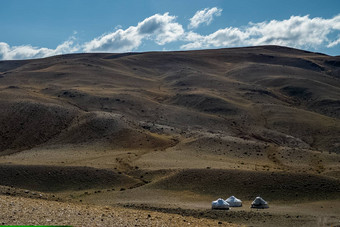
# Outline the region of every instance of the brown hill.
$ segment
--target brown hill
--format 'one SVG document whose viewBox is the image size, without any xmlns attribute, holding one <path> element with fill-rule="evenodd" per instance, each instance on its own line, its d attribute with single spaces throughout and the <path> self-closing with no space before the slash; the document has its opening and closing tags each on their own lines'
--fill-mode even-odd
<svg viewBox="0 0 340 227">
<path fill-rule="evenodd" d="M 77 143 L 85 140 L 89 142 L 106 136 L 113 138 L 117 136 L 113 131 L 119 132 L 120 129 L 130 129 L 146 134 L 157 124 L 171 127 L 173 136 L 179 130 L 185 132 L 193 128 L 203 131 L 218 131 L 224 134 L 247 137 L 252 140 L 275 142 L 278 146 L 288 144 L 279 137 L 285 136 L 299 144 L 315 149 L 335 152 L 339 152 L 339 87 L 338 58 L 292 49 L 274 46 L 259 47 L 181 52 L 160 52 L 120 54 L 79 54 L 59 56 L 43 59 L 19 61 L 4 61 L 0 62 L 1 80 L 0 102 L 1 108 L 1 151 L 20 151 L 46 142 L 57 136 L 60 143 Z M 143 127 L 142 122 L 150 122 L 152 126 Z M 122 124 L 125 120 L 131 124 Z M 124 121 L 118 120 L 124 116 Z M 66 135 L 71 132 L 72 137 Z"/>
<path fill-rule="evenodd" d="M 116 54 L 104 53 L 62 55 L 41 59 L 17 61 L 0 61 L 0 185 L 47 192 L 64 191 L 75 193 L 69 200 L 109 205 L 120 203 L 142 203 L 184 206 L 181 201 L 195 198 L 200 201 L 237 193 L 246 201 L 260 193 L 273 201 L 289 201 L 338 200 L 340 180 L 340 56 L 336 57 L 278 46 L 255 47 L 177 52 L 157 52 Z M 82 194 L 83 189 L 113 188 L 119 189 L 102 193 Z M 149 195 L 155 195 L 160 201 L 154 201 Z M 173 198 L 167 201 L 169 193 Z"/>
</svg>

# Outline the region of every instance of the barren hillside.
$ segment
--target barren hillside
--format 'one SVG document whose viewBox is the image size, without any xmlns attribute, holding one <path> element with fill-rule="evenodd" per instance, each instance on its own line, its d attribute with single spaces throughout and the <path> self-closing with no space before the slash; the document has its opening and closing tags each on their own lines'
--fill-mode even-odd
<svg viewBox="0 0 340 227">
<path fill-rule="evenodd" d="M 103 205 L 132 204 L 136 206 L 142 204 L 159 207 L 188 207 L 197 198 L 197 208 L 207 207 L 202 201 L 209 202 L 217 196 L 225 196 L 238 193 L 246 201 L 259 194 L 273 201 L 286 201 L 290 203 L 301 197 L 302 202 L 340 200 L 340 56 L 331 56 L 278 46 L 255 47 L 177 52 L 160 52 L 109 54 L 76 54 L 56 56 L 42 59 L 15 61 L 0 61 L 0 185 L 4 187 L 11 186 L 19 190 L 13 194 L 27 196 L 18 189 L 27 189 L 47 193 L 56 193 L 66 201 Z M 146 195 L 157 195 L 156 201 Z M 172 195 L 172 199 L 166 200 L 167 195 Z M 231 182 L 233 186 L 225 190 Z"/>
</svg>

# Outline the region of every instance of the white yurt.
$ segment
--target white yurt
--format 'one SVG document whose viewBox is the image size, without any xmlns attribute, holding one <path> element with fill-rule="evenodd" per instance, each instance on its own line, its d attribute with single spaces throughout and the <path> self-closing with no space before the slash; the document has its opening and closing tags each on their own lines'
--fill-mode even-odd
<svg viewBox="0 0 340 227">
<path fill-rule="evenodd" d="M 212 202 L 212 209 L 228 210 L 229 210 L 229 204 L 224 200 L 220 198 L 217 200 Z"/>
<path fill-rule="evenodd" d="M 252 202 L 251 207 L 252 208 L 262 209 L 269 208 L 268 204 L 265 200 L 260 197 L 256 197 L 254 201 Z"/>
<path fill-rule="evenodd" d="M 230 197 L 225 200 L 230 206 L 231 207 L 242 207 L 242 201 L 234 196 L 232 196 Z"/>
</svg>

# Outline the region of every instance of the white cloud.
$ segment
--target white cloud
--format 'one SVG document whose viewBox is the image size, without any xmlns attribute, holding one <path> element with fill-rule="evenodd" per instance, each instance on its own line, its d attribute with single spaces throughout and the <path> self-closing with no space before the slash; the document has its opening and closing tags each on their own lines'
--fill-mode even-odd
<svg viewBox="0 0 340 227">
<path fill-rule="evenodd" d="M 333 32 L 339 32 L 340 28 L 340 14 L 330 19 L 317 18 L 310 18 L 308 14 L 305 16 L 291 16 L 289 19 L 280 21 L 276 20 L 272 20 L 268 22 L 254 23 L 249 23 L 248 26 L 240 28 L 230 27 L 218 30 L 211 34 L 204 36 L 190 32 L 186 36 L 186 41 L 190 42 L 181 46 L 182 49 L 188 49 L 225 47 L 251 45 L 281 45 L 299 48 L 316 48 L 322 45 L 327 45 L 329 48 L 339 44 L 340 41 L 333 41 L 329 40 L 329 35 Z"/>
<path fill-rule="evenodd" d="M 114 32 L 104 35 L 84 44 L 84 52 L 124 52 L 133 50 L 137 48 L 141 45 L 143 39 L 151 39 L 155 41 L 158 45 L 163 45 L 170 42 L 177 41 L 184 33 L 183 26 L 175 22 L 176 16 L 169 16 L 169 13 L 162 14 L 164 15 L 157 14 L 145 19 L 136 26 L 132 26 L 126 29 L 127 30 L 119 29 Z"/>
<path fill-rule="evenodd" d="M 200 24 L 204 24 L 208 25 L 212 22 L 213 18 L 213 16 L 220 16 L 222 11 L 222 9 L 215 7 L 214 7 L 210 9 L 208 8 L 206 8 L 200 11 L 197 11 L 193 17 L 191 18 L 190 19 L 190 23 L 188 26 L 189 29 L 193 29 L 198 27 Z"/>
<path fill-rule="evenodd" d="M 96 38 L 91 41 L 84 44 L 83 48 L 85 52 L 111 52 L 109 51 L 118 52 L 122 52 L 129 51 L 136 48 L 141 45 L 142 38 L 138 33 L 136 30 L 136 27 L 130 27 L 126 30 L 120 29 L 112 33 L 107 34 L 100 37 Z"/>
<path fill-rule="evenodd" d="M 274 20 L 257 23 L 249 23 L 248 25 L 240 27 L 230 27 L 222 28 L 208 35 L 201 35 L 191 30 L 185 31 L 182 25 L 176 22 L 176 16 L 172 16 L 167 13 L 162 14 L 156 14 L 147 18 L 135 25 L 124 29 L 118 25 L 113 32 L 105 34 L 81 45 L 75 44 L 75 38 L 73 37 L 53 49 L 41 47 L 35 47 L 30 45 L 12 46 L 4 42 L 0 42 L 0 59 L 7 60 L 17 59 L 40 58 L 55 55 L 79 52 L 125 52 L 136 50 L 142 45 L 145 40 L 149 40 L 160 46 L 165 50 L 170 47 L 164 45 L 168 43 L 180 41 L 182 45 L 179 48 L 184 49 L 216 48 L 227 47 L 263 45 L 279 45 L 309 49 L 316 49 L 320 47 L 334 48 L 340 44 L 340 14 L 329 19 L 317 17 L 311 19 L 309 15 L 303 16 L 292 16 L 285 20 Z M 215 8 L 200 10 L 191 18 L 189 27 L 195 28 L 201 24 L 209 24 L 213 20 L 213 16 L 217 16 L 221 14 L 222 9 Z M 169 48 L 173 49 L 176 47 L 172 46 Z M 78 34 L 75 30 L 74 35 Z"/>
<path fill-rule="evenodd" d="M 181 46 L 182 49 L 197 49 L 201 48 L 220 47 L 234 46 L 238 46 L 244 44 L 241 42 L 247 38 L 247 34 L 237 28 L 233 28 L 231 27 L 229 28 L 221 29 L 213 33 L 206 36 L 203 36 L 193 32 L 189 32 L 186 37 L 186 41 L 189 41 L 189 43 Z"/>
<path fill-rule="evenodd" d="M 299 16 L 293 16 L 286 20 L 281 21 L 273 20 L 267 23 L 266 22 L 255 24 L 247 29 L 247 33 L 248 31 L 250 36 L 250 41 L 253 45 L 272 44 L 276 44 L 297 47 L 315 47 L 320 45 L 324 42 L 328 41 L 327 35 L 332 31 L 332 20 L 326 20 L 322 18 L 311 18 L 310 19 L 308 15 L 303 17 Z"/>
<path fill-rule="evenodd" d="M 328 48 L 331 48 L 338 45 L 339 43 L 340 45 L 340 38 L 338 38 L 338 39 L 332 42 L 327 45 Z"/>
<path fill-rule="evenodd" d="M 2 42 L 0 42 L 0 59 L 6 60 L 23 59 L 41 58 L 55 55 L 71 53 L 75 52 L 79 50 L 79 47 L 76 45 L 74 45 L 74 37 L 57 46 L 55 49 L 43 48 L 34 47 L 30 45 L 14 46 L 12 47 L 6 43 Z"/>
</svg>

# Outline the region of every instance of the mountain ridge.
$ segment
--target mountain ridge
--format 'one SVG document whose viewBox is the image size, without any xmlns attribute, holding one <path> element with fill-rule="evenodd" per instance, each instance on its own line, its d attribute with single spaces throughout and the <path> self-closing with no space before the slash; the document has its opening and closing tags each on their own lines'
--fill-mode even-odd
<svg viewBox="0 0 340 227">
<path fill-rule="evenodd" d="M 210 118 L 210 122 L 219 121 L 235 121 L 241 131 L 249 130 L 250 120 L 258 124 L 259 113 L 254 110 L 255 106 L 267 109 L 280 107 L 291 114 L 298 110 L 299 114 L 307 114 L 316 121 L 321 118 L 323 123 L 335 121 L 336 130 L 339 130 L 339 74 L 336 58 L 295 49 L 276 46 L 252 47 L 194 51 L 130 53 L 117 54 L 105 53 L 63 55 L 41 59 L 25 60 L 19 67 L 16 61 L 0 61 L 1 80 L 1 98 L 12 101 L 12 108 L 15 99 L 24 96 L 32 101 L 39 100 L 36 105 L 47 104 L 59 105 L 63 108 L 75 108 L 82 112 L 100 111 L 126 115 L 133 121 L 147 120 L 166 125 L 170 123 L 164 120 L 161 112 L 167 111 L 171 120 L 170 126 L 177 125 L 174 114 L 168 108 L 174 109 L 180 115 L 186 112 L 195 112 L 193 118 Z M 283 129 L 277 131 L 295 137 L 291 130 Z M 233 119 L 232 115 L 239 116 L 243 114 L 248 120 Z M 327 150 L 339 152 L 339 148 L 329 148 Z M 308 140 L 299 134 L 299 139 Z M 6 133 L 2 131 L 2 142 Z M 266 128 L 276 130 L 271 126 Z M 318 118 L 316 114 L 323 114 Z M 204 126 L 205 130 L 211 130 Z"/>
</svg>

